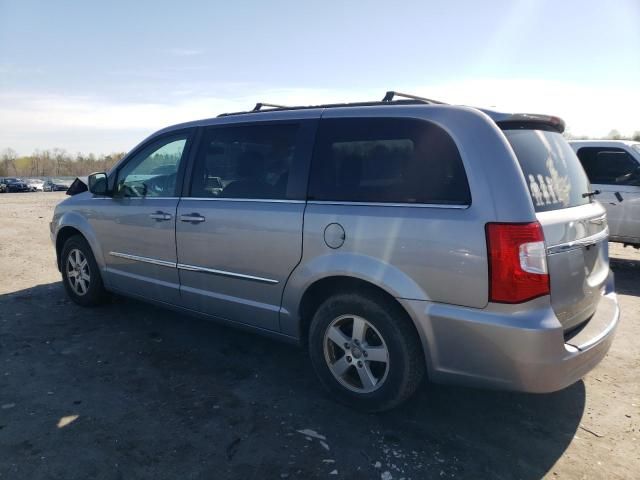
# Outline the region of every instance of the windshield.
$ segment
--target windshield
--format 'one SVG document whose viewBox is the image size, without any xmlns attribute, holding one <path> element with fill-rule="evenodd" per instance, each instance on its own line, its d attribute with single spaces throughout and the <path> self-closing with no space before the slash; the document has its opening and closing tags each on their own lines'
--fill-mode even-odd
<svg viewBox="0 0 640 480">
<path fill-rule="evenodd" d="M 636 144 L 631 145 L 631 146 L 636 152 L 640 153 L 640 143 Z"/>
<path fill-rule="evenodd" d="M 528 185 L 535 210 L 537 212 L 561 209 L 582 205 L 590 202 L 590 197 L 582 195 L 591 191 L 589 181 L 576 155 L 560 133 L 550 131 L 513 129 L 504 132 L 515 153 Z"/>
</svg>

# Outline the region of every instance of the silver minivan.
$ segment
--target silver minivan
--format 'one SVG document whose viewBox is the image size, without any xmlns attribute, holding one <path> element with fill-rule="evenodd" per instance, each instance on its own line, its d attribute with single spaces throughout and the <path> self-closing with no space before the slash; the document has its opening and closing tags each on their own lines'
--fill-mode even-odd
<svg viewBox="0 0 640 480">
<path fill-rule="evenodd" d="M 608 221 L 573 150 L 562 137 L 564 122 L 552 116 L 500 113 L 390 93 L 380 102 L 299 107 L 271 107 L 168 127 L 148 137 L 109 172 L 90 175 L 87 190 L 58 204 L 50 228 L 66 292 L 79 305 L 94 306 L 110 292 L 150 301 L 183 312 L 236 325 L 306 347 L 320 383 L 340 401 L 368 412 L 392 408 L 410 396 L 426 376 L 433 381 L 533 392 L 552 392 L 576 382 L 606 356 L 620 315 L 608 262 Z"/>
</svg>

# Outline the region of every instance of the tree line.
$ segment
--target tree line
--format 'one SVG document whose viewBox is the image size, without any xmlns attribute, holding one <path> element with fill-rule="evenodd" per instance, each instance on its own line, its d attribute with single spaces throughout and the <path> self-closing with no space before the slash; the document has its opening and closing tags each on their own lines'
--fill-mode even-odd
<svg viewBox="0 0 640 480">
<path fill-rule="evenodd" d="M 19 156 L 12 148 L 7 148 L 0 152 L 0 176 L 31 177 L 66 177 L 85 176 L 93 172 L 108 170 L 125 155 L 125 152 L 116 152 L 105 155 L 86 154 L 78 153 L 74 155 L 62 149 L 40 150 L 35 150 L 31 156 Z"/>
<path fill-rule="evenodd" d="M 572 140 L 598 140 L 602 139 L 613 140 L 627 140 L 640 141 L 640 131 L 635 131 L 631 136 L 627 136 L 623 135 L 617 130 L 613 128 L 606 137 L 600 138 L 585 136 L 575 136 L 568 130 L 565 131 L 564 135 L 567 139 Z"/>
</svg>

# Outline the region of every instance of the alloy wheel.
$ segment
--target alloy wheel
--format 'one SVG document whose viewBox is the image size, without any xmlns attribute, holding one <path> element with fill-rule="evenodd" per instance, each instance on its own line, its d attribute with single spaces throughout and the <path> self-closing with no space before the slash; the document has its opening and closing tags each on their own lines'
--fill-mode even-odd
<svg viewBox="0 0 640 480">
<path fill-rule="evenodd" d="M 91 279 L 88 261 L 82 251 L 78 249 L 72 249 L 69 253 L 66 264 L 66 270 L 67 278 L 72 289 L 77 295 L 82 296 L 86 294 L 89 288 Z"/>
<path fill-rule="evenodd" d="M 346 388 L 357 393 L 370 393 L 378 389 L 384 384 L 389 372 L 389 353 L 386 343 L 378 330 L 368 321 L 360 316 L 352 315 L 341 315 L 332 321 L 325 332 L 323 344 L 325 360 L 333 376 Z"/>
</svg>

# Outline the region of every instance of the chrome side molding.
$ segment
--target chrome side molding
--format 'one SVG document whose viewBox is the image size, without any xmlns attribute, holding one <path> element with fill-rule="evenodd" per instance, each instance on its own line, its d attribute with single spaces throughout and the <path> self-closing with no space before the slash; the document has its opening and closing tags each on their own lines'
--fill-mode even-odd
<svg viewBox="0 0 640 480">
<path fill-rule="evenodd" d="M 222 276 L 246 280 L 270 284 L 279 284 L 278 280 L 256 276 L 227 271 L 192 265 L 173 262 L 135 255 L 112 251 L 108 253 L 109 255 L 134 261 L 152 264 L 181 270 L 205 273 Z"/>
<path fill-rule="evenodd" d="M 177 263 L 177 268 L 181 270 L 198 272 L 235 278 L 249 280 L 258 282 L 272 284 L 276 284 L 280 282 L 277 280 L 261 277 L 220 270 L 197 266 L 193 265 Z"/>
<path fill-rule="evenodd" d="M 135 255 L 128 254 L 119 252 L 111 251 L 109 255 L 130 260 L 146 263 L 167 267 L 172 268 L 177 268 L 177 263 L 146 257 Z"/>
</svg>

